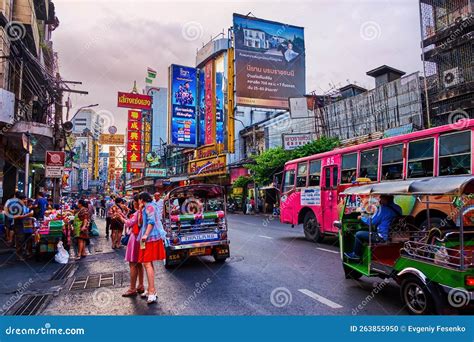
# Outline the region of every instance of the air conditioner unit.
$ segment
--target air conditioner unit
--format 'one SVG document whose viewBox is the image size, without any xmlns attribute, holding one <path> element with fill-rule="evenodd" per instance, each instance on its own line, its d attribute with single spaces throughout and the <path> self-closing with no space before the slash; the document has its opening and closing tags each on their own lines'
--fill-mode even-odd
<svg viewBox="0 0 474 342">
<path fill-rule="evenodd" d="M 444 87 L 447 88 L 451 87 L 456 86 L 463 82 L 462 69 L 458 67 L 457 67 L 450 69 L 443 72 L 443 79 L 442 79 Z"/>
</svg>

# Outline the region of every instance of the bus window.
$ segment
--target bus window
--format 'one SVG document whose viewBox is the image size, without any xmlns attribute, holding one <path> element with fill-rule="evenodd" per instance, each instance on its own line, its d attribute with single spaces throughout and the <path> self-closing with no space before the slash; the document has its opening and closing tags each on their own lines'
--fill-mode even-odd
<svg viewBox="0 0 474 342">
<path fill-rule="evenodd" d="M 444 135 L 439 137 L 439 176 L 448 175 L 467 174 L 471 174 L 471 166 L 470 168 L 471 160 L 470 156 L 471 154 L 471 131 L 468 131 L 457 133 Z"/>
<path fill-rule="evenodd" d="M 287 170 L 285 173 L 283 188 L 283 191 L 284 193 L 289 191 L 290 190 L 294 187 L 295 179 L 295 170 Z"/>
<path fill-rule="evenodd" d="M 383 148 L 382 153 L 382 180 L 388 180 L 403 179 L 403 144 L 396 144 L 398 145 L 388 146 Z"/>
<path fill-rule="evenodd" d="M 308 166 L 307 162 L 302 163 L 298 164 L 296 182 L 296 187 L 306 187 L 308 170 L 307 171 L 307 166 Z"/>
<path fill-rule="evenodd" d="M 357 153 L 350 153 L 352 154 L 342 155 L 341 182 L 343 184 L 351 183 L 356 180 L 357 158 Z"/>
<path fill-rule="evenodd" d="M 326 189 L 330 189 L 331 187 L 331 178 L 330 167 L 326 167 L 325 170 L 325 184 L 324 188 Z"/>
<path fill-rule="evenodd" d="M 434 141 L 432 138 L 411 142 L 409 144 L 407 177 L 410 178 L 429 177 L 433 177 Z"/>
<path fill-rule="evenodd" d="M 338 167 L 336 166 L 334 166 L 332 172 L 333 170 L 333 184 L 332 182 L 333 188 L 337 188 L 338 182 Z"/>
<path fill-rule="evenodd" d="M 322 161 L 319 160 L 315 161 L 311 161 L 310 164 L 309 175 L 308 186 L 320 186 L 320 180 L 321 166 L 321 162 Z"/>
<path fill-rule="evenodd" d="M 373 181 L 377 181 L 378 169 L 378 149 L 373 149 L 371 150 L 365 151 L 361 153 L 361 159 L 360 164 L 359 177 L 368 178 Z"/>
</svg>

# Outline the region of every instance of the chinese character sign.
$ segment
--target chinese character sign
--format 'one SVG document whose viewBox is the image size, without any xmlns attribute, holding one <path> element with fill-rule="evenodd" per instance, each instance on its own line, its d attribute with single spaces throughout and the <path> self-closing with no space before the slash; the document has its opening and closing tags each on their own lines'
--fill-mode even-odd
<svg viewBox="0 0 474 342">
<path fill-rule="evenodd" d="M 140 171 L 130 167 L 131 163 L 138 162 L 142 161 L 142 120 L 142 116 L 140 111 L 134 110 L 129 110 L 128 115 L 127 140 L 127 172 L 135 173 Z"/>
</svg>

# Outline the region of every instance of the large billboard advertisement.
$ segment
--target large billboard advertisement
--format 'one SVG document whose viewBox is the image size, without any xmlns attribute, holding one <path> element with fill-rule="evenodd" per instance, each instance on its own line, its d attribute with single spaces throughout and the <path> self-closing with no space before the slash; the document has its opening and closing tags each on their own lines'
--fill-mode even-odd
<svg viewBox="0 0 474 342">
<path fill-rule="evenodd" d="M 214 63 L 212 59 L 205 65 L 204 70 L 204 76 L 205 98 L 205 134 L 204 141 L 206 145 L 215 143 L 216 125 L 215 103 L 214 74 Z"/>
<path fill-rule="evenodd" d="M 206 104 L 205 100 L 206 96 L 205 87 L 205 73 L 203 69 L 199 69 L 199 84 L 198 91 L 199 95 L 198 108 L 198 115 L 199 133 L 198 146 L 205 145 L 205 120 Z"/>
<path fill-rule="evenodd" d="M 224 56 L 222 55 L 215 59 L 215 87 L 216 125 L 216 143 L 224 143 L 224 81 L 224 67 L 225 69 Z"/>
<path fill-rule="evenodd" d="M 273 108 L 288 108 L 288 97 L 302 97 L 305 93 L 305 59 L 304 28 L 235 14 L 233 20 L 235 50 L 236 98 L 236 104 L 240 105 Z"/>
<path fill-rule="evenodd" d="M 170 126 L 170 131 L 169 138 L 172 145 L 187 147 L 195 147 L 197 143 L 197 121 L 196 113 L 197 91 L 197 69 L 195 68 L 176 65 L 170 65 L 170 101 L 171 105 Z"/>
</svg>

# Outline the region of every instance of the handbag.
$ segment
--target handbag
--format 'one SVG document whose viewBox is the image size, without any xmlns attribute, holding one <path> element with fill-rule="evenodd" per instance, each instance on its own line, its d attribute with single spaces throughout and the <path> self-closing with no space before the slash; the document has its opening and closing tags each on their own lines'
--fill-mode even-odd
<svg viewBox="0 0 474 342">
<path fill-rule="evenodd" d="M 130 238 L 130 235 L 126 234 L 127 235 L 123 235 L 121 239 L 121 243 L 123 246 L 127 246 Z"/>
</svg>

